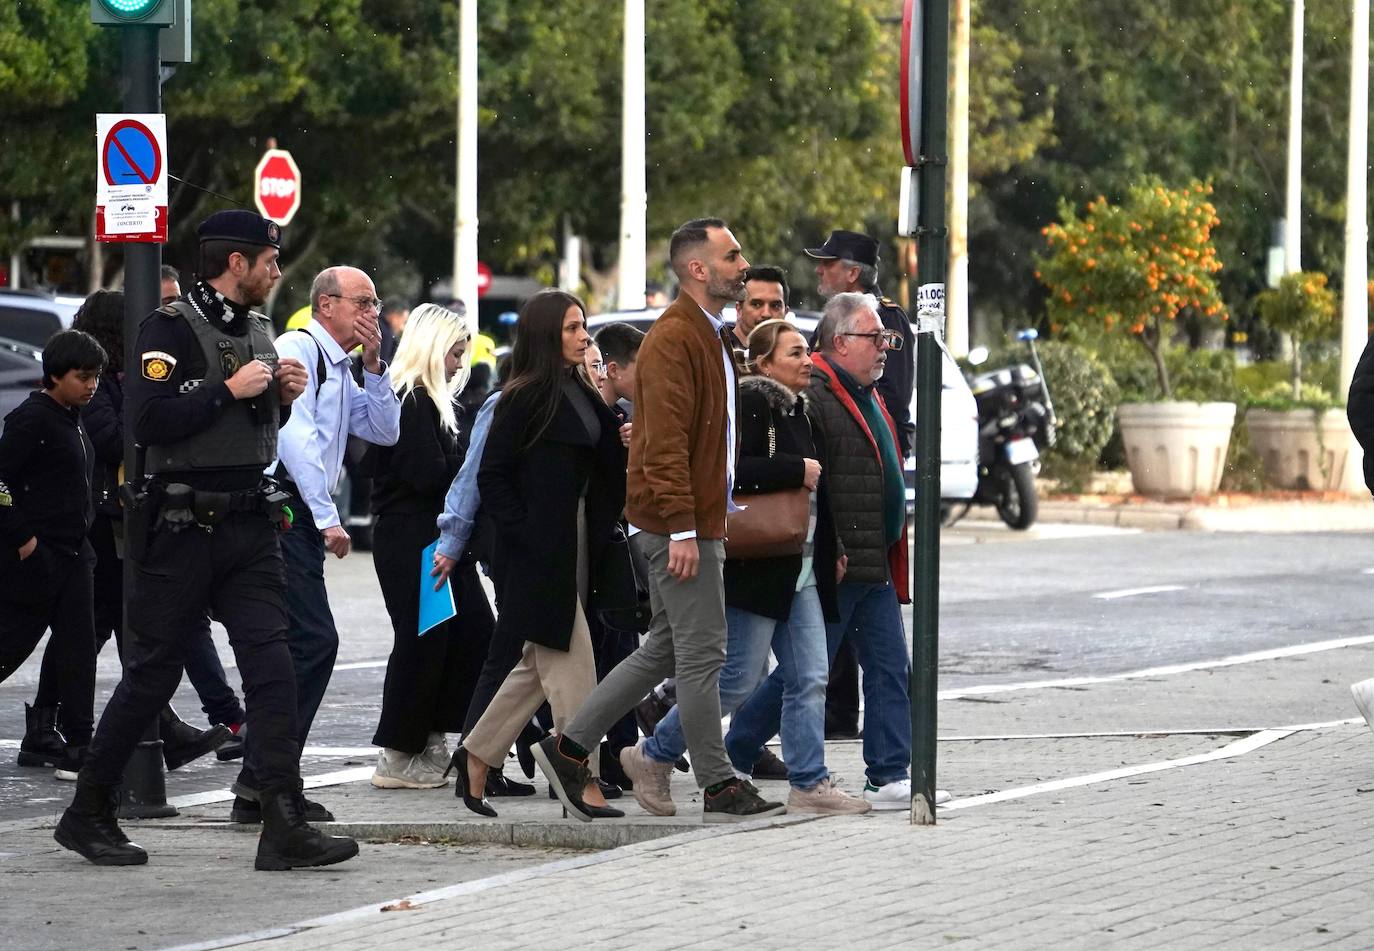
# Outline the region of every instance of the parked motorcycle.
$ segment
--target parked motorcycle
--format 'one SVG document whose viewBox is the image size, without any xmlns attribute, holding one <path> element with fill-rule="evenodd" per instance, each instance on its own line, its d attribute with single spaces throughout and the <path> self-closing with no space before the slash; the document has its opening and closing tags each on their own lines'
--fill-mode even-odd
<svg viewBox="0 0 1374 951">
<path fill-rule="evenodd" d="M 1011 529 L 1024 530 L 1034 524 L 1039 508 L 1034 479 L 1040 468 L 1040 452 L 1053 445 L 1055 438 L 1055 413 L 1035 346 L 1038 332 L 1027 328 L 1015 336 L 1027 345 L 1030 364 L 1019 364 L 972 376 L 970 383 L 978 408 L 979 430 L 979 478 L 975 496 L 959 510 L 951 509 L 946 524 L 954 524 L 974 504 L 995 506 L 1000 517 Z M 987 348 L 971 350 L 968 361 L 975 366 L 987 360 Z"/>
</svg>

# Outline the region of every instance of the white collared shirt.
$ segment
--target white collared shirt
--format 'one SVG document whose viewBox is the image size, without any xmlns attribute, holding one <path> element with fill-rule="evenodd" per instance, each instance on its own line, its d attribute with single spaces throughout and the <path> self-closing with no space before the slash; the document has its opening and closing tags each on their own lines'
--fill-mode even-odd
<svg viewBox="0 0 1374 951">
<path fill-rule="evenodd" d="M 302 331 L 283 334 L 275 343 L 279 356 L 296 358 L 304 365 L 308 378 L 304 391 L 293 401 L 289 420 L 279 433 L 278 454 L 286 475 L 294 483 L 309 508 L 319 531 L 341 523 L 331 496 L 341 476 L 347 445 L 347 436 L 352 434 L 378 445 L 393 446 L 399 438 L 400 405 L 392 389 L 388 369 L 383 365 L 381 375 L 363 371 L 364 386 L 360 388 L 351 376 L 349 356 L 321 324 L 313 318 Z M 324 356 L 325 380 L 316 379 L 320 353 Z M 276 461 L 266 470 L 270 476 L 276 467 Z"/>
</svg>

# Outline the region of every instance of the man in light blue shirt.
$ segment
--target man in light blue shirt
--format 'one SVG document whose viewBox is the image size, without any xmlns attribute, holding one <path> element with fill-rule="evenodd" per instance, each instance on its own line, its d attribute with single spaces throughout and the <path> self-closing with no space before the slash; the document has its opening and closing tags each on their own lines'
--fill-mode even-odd
<svg viewBox="0 0 1374 951">
<path fill-rule="evenodd" d="M 275 341 L 279 356 L 297 358 L 309 373 L 305 390 L 293 405 L 290 421 L 279 431 L 278 460 L 267 470 L 291 492 L 292 528 L 280 537 L 287 578 L 286 597 L 290 620 L 288 638 L 296 680 L 298 737 L 303 748 L 329 682 L 338 649 L 338 634 L 329 604 L 324 579 L 325 552 L 344 558 L 352 545 L 331 496 L 341 475 L 349 434 L 379 445 L 394 445 L 399 437 L 400 409 L 380 354 L 382 336 L 378 320 L 380 304 L 371 278 L 356 268 L 340 266 L 325 269 L 315 278 L 311 290 L 312 319 L 303 330 L 285 333 Z M 239 796 L 230 815 L 238 821 L 255 821 L 258 811 L 252 782 L 242 777 L 233 789 Z M 362 345 L 363 384 L 360 388 L 350 373 L 349 351 Z M 329 821 L 333 818 L 318 804 L 307 802 L 311 821 Z"/>
</svg>

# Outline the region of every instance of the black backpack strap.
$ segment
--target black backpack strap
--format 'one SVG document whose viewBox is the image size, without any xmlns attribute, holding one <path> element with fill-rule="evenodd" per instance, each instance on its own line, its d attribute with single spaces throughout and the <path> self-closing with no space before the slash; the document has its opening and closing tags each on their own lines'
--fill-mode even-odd
<svg viewBox="0 0 1374 951">
<path fill-rule="evenodd" d="M 313 336 L 304 330 L 293 330 L 292 333 L 298 333 L 306 337 L 316 348 L 317 354 L 315 369 L 315 395 L 317 399 L 327 375 L 327 368 L 326 361 L 322 346 Z"/>
</svg>

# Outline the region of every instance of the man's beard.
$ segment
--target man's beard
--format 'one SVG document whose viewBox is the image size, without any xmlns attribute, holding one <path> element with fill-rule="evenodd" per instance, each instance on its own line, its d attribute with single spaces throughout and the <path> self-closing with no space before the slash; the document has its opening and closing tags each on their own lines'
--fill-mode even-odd
<svg viewBox="0 0 1374 951">
<path fill-rule="evenodd" d="M 708 295 L 719 300 L 726 300 L 738 303 L 744 300 L 746 291 L 745 284 L 742 278 L 734 280 L 723 278 L 712 271 L 706 289 Z"/>
<path fill-rule="evenodd" d="M 260 307 L 265 305 L 270 287 L 257 284 L 240 283 L 237 290 L 238 298 L 236 302 L 250 308 Z"/>
</svg>

